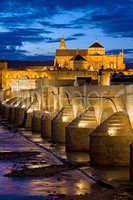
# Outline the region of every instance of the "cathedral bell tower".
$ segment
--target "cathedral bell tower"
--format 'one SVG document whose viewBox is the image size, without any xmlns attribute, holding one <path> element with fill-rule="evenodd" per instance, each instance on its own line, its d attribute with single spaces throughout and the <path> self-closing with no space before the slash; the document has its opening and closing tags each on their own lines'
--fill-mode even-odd
<svg viewBox="0 0 133 200">
<path fill-rule="evenodd" d="M 64 37 L 63 35 L 60 40 L 60 45 L 58 49 L 56 51 L 56 55 L 54 61 L 54 66 L 65 66 L 66 65 L 66 61 L 65 57 L 61 56 L 63 57 L 59 56 L 58 58 L 58 54 L 61 52 L 66 50 L 67 48 Z"/>
<path fill-rule="evenodd" d="M 67 48 L 65 42 L 64 36 L 63 35 L 60 41 L 60 45 L 59 49 L 66 49 Z"/>
<path fill-rule="evenodd" d="M 120 56 L 124 57 L 124 50 L 122 48 L 119 54 Z"/>
</svg>

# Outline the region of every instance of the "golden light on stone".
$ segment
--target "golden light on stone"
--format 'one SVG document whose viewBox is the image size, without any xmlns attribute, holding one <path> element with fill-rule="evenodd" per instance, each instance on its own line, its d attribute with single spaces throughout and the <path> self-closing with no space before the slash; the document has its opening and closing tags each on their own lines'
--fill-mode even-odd
<svg viewBox="0 0 133 200">
<path fill-rule="evenodd" d="M 87 127 L 88 123 L 87 121 L 80 121 L 78 124 L 79 129 L 80 128 L 84 128 Z"/>
<path fill-rule="evenodd" d="M 38 107 L 34 106 L 33 107 L 28 109 L 27 113 L 32 113 L 34 111 L 38 111 L 39 110 Z"/>
<path fill-rule="evenodd" d="M 25 106 L 23 103 L 22 108 L 26 108 L 26 104 Z"/>
<path fill-rule="evenodd" d="M 116 130 L 113 128 L 109 128 L 108 131 L 109 136 L 115 136 L 116 134 Z"/>
<path fill-rule="evenodd" d="M 126 138 L 128 144 L 129 144 L 132 131 L 130 126 L 133 125 L 133 113 L 132 106 L 133 88 L 129 85 L 121 84 L 115 85 L 111 84 L 110 78 L 114 72 L 121 72 L 125 75 L 133 75 L 133 70 L 129 70 L 125 68 L 124 57 L 123 51 L 118 54 L 110 55 L 106 54 L 106 50 L 101 44 L 96 42 L 86 49 L 71 49 L 67 48 L 64 37 L 62 37 L 59 49 L 57 49 L 54 62 L 54 66 L 36 67 L 33 69 L 15 70 L 4 68 L 1 73 L 2 74 L 1 83 L 3 89 L 8 89 L 3 92 L 3 99 L 9 99 L 13 97 L 18 98 L 11 102 L 5 101 L 4 103 L 7 110 L 6 116 L 12 107 L 20 107 L 22 112 L 27 112 L 27 121 L 25 127 L 31 128 L 41 127 L 43 123 L 43 131 L 38 128 L 38 132 L 42 134 L 44 138 L 47 135 L 50 139 L 56 143 L 63 143 L 68 151 L 79 151 L 90 152 L 91 147 L 93 150 L 94 162 L 98 161 L 100 165 L 100 152 L 104 159 L 105 153 L 107 153 L 107 157 L 113 155 L 110 152 L 110 146 L 118 155 L 122 156 L 121 152 L 116 152 L 120 149 L 118 145 L 123 146 L 123 142 Z M 79 183 L 78 187 L 82 189 L 83 184 Z M 126 144 L 122 150 L 126 153 Z M 125 162 L 123 158 L 123 162 L 128 163 L 128 158 Z M 10 91 L 9 96 L 5 92 Z M 108 151 L 104 152 L 104 147 Z M 19 98 L 23 100 L 19 102 Z M 132 93 L 129 96 L 128 93 Z M 113 163 L 114 165 L 117 160 Z"/>
<path fill-rule="evenodd" d="M 62 121 L 64 122 L 68 122 L 70 118 L 69 116 L 62 116 Z"/>
<path fill-rule="evenodd" d="M 61 67 L 66 67 L 69 69 L 77 70 L 75 69 L 87 70 L 94 71 L 92 70 L 98 71 L 101 66 L 103 66 L 104 69 L 110 69 L 117 70 L 115 69 L 121 70 L 125 69 L 124 58 L 124 54 L 122 49 L 119 54 L 106 54 L 105 49 L 99 42 L 97 42 L 93 43 L 88 49 L 81 50 L 83 49 L 71 49 L 66 46 L 64 37 L 62 37 L 60 41 L 60 45 L 59 49 L 56 50 L 56 54 L 54 62 L 55 66 L 57 64 Z M 105 74 L 106 84 L 109 84 L 107 76 Z"/>
</svg>

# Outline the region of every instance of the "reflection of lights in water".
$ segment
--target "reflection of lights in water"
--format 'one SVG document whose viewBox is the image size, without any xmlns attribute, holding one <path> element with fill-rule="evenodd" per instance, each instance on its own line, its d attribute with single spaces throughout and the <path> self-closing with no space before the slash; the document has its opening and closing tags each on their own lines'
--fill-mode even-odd
<svg viewBox="0 0 133 200">
<path fill-rule="evenodd" d="M 89 193 L 91 189 L 91 186 L 92 185 L 88 184 L 88 182 L 82 179 L 80 179 L 76 184 L 76 188 L 77 188 L 76 193 L 77 195 L 86 194 L 84 193 Z"/>
<path fill-rule="evenodd" d="M 67 152 L 67 159 L 73 162 L 79 162 L 77 163 L 81 162 L 79 163 L 83 162 L 87 162 L 90 161 L 90 157 L 88 153 L 86 152 Z"/>
<path fill-rule="evenodd" d="M 84 182 L 83 182 L 80 180 L 81 181 L 76 184 L 79 190 L 82 190 L 84 187 Z"/>
<path fill-rule="evenodd" d="M 64 187 L 66 186 L 62 187 L 61 187 L 58 189 L 60 194 L 65 194 L 66 196 L 69 192 L 69 191 L 68 187 Z"/>
<path fill-rule="evenodd" d="M 32 140 L 36 142 L 41 142 L 43 140 L 40 138 L 33 138 Z"/>
</svg>

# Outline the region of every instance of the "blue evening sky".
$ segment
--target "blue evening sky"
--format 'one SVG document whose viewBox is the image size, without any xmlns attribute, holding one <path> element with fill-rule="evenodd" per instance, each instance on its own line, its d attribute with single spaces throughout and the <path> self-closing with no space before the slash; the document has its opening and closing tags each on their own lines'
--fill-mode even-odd
<svg viewBox="0 0 133 200">
<path fill-rule="evenodd" d="M 97 40 L 103 45 L 104 45 L 107 51 L 115 52 L 118 53 L 119 49 L 124 48 L 126 58 L 133 58 L 133 0 L 62 0 L 1 0 L 0 3 L 0 59 L 36 60 L 44 60 L 45 56 L 54 55 L 56 47 L 58 49 L 60 37 L 64 35 L 68 47 L 73 48 L 88 48 L 91 44 Z"/>
</svg>

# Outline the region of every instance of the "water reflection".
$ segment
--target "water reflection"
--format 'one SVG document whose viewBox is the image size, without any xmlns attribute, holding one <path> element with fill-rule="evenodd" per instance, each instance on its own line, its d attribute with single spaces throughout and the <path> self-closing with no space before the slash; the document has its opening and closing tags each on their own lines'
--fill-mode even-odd
<svg viewBox="0 0 133 200">
<path fill-rule="evenodd" d="M 90 158 L 89 153 L 85 152 L 67 152 L 66 155 L 67 155 L 67 159 L 72 162 L 84 163 L 85 161 L 85 163 L 90 161 Z"/>
<path fill-rule="evenodd" d="M 83 195 L 87 193 L 94 193 L 98 190 L 100 190 L 98 186 L 91 180 L 88 180 L 88 177 L 84 176 L 79 170 L 75 169 L 76 170 L 67 171 L 62 173 L 56 174 L 56 176 L 48 178 L 40 177 L 32 178 L 34 177 L 28 178 L 30 177 L 24 178 L 25 177 L 14 178 L 10 178 L 2 176 L 7 172 L 7 171 L 13 164 L 13 159 L 12 162 L 10 162 L 0 161 L 0 194 L 15 194 L 24 195 L 22 194 L 31 195 L 45 195 L 54 194 L 77 195 Z M 65 147 L 64 145 L 56 144 L 56 145 L 51 143 L 47 140 L 43 140 L 39 135 L 36 134 L 34 135 L 29 136 L 30 139 L 34 139 L 37 143 L 52 150 L 52 151 L 57 153 L 62 157 L 67 159 L 73 162 L 89 162 L 90 158 L 89 157 L 89 152 L 84 153 L 80 152 L 65 152 Z M 50 164 L 56 163 L 56 160 L 48 154 L 49 153 L 44 151 L 43 153 L 32 160 L 31 161 L 36 163 L 36 161 L 38 165 L 40 163 L 38 162 L 43 160 Z M 20 140 L 21 137 L 19 137 L 15 139 L 14 143 L 10 142 L 12 144 L 10 144 L 12 149 L 19 148 L 20 150 L 20 147 L 25 149 L 29 147 L 29 143 L 26 142 L 26 140 Z M 103 171 L 99 169 L 96 169 L 97 175 L 107 179 L 110 180 L 110 178 L 116 178 L 116 174 L 113 170 L 108 171 L 107 169 L 102 172 Z M 86 166 L 84 169 L 87 175 L 91 173 L 90 169 Z M 28 158 L 27 160 L 21 160 L 27 163 L 31 162 Z M 118 175 L 123 177 L 124 173 L 121 171 Z M 30 148 L 34 148 L 30 144 Z M 9 143 L 4 143 L 8 146 Z"/>
<path fill-rule="evenodd" d="M 0 175 L 0 194 L 6 194 L 33 195 L 45 195 L 43 196 L 50 194 L 65 194 L 69 195 L 82 194 L 86 193 L 91 192 L 94 183 L 89 182 L 82 177 L 80 173 L 76 170 L 71 171 L 62 173 L 50 178 L 44 178 L 39 177 L 35 178 L 31 177 L 32 178 L 23 178 L 25 177 L 19 178 L 11 178 L 2 176 L 12 164 L 8 162 L 4 162 L 0 161 L 0 168 L 2 173 Z"/>
<path fill-rule="evenodd" d="M 91 185 L 90 184 L 89 185 L 87 181 L 83 181 L 81 178 L 76 184 L 76 189 L 77 187 L 76 191 L 76 194 L 79 195 L 87 193 L 90 193 L 91 189 Z"/>
</svg>

